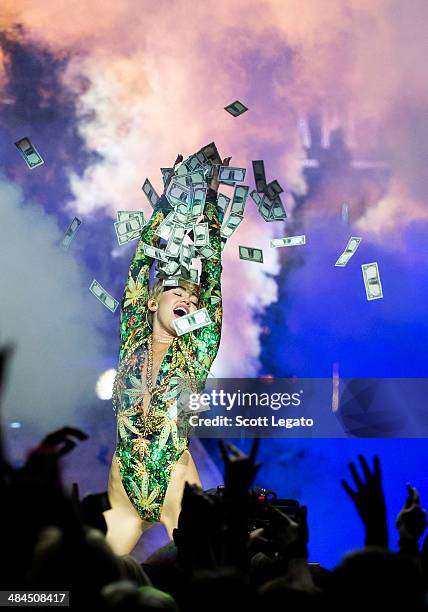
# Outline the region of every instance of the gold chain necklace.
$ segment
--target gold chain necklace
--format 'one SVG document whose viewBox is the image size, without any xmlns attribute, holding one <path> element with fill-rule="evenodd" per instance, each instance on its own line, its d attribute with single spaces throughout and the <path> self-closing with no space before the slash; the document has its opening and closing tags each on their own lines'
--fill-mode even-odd
<svg viewBox="0 0 428 612">
<path fill-rule="evenodd" d="M 146 385 L 149 392 L 152 396 L 154 386 L 152 377 L 153 367 L 153 334 L 150 334 L 148 338 L 148 364 L 146 378 Z M 173 353 L 176 349 L 175 345 L 173 347 Z"/>
</svg>

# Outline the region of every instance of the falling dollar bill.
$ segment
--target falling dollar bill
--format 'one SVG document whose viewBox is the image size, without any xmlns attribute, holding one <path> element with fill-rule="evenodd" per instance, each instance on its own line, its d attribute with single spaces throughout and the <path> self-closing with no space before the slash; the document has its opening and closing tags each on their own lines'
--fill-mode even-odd
<svg viewBox="0 0 428 612">
<path fill-rule="evenodd" d="M 178 257 L 182 243 L 186 232 L 186 228 L 181 225 L 175 225 L 172 231 L 167 244 L 165 248 L 165 254 L 169 257 Z"/>
<path fill-rule="evenodd" d="M 243 220 L 243 216 L 232 214 L 230 214 L 228 218 L 224 220 L 221 229 L 221 237 L 228 238 L 231 236 Z"/>
<path fill-rule="evenodd" d="M 171 277 L 169 278 L 165 278 L 162 283 L 163 286 L 174 287 L 178 286 L 179 284 L 179 278 L 181 277 Z"/>
<path fill-rule="evenodd" d="M 196 247 L 205 246 L 209 245 L 209 235 L 208 222 L 200 224 L 193 224 L 194 244 Z"/>
<path fill-rule="evenodd" d="M 266 180 L 264 164 L 264 160 L 253 160 L 252 163 L 254 176 L 254 180 L 256 185 L 256 192 L 263 192 L 266 186 Z"/>
<path fill-rule="evenodd" d="M 272 203 L 272 205 L 270 209 L 268 221 L 277 221 L 286 219 L 287 215 L 282 203 L 280 196 L 276 196 Z"/>
<path fill-rule="evenodd" d="M 261 249 L 244 246 L 239 245 L 239 255 L 240 259 L 259 263 L 263 263 L 263 252 Z"/>
<path fill-rule="evenodd" d="M 167 256 L 164 250 L 145 243 L 143 243 L 143 250 L 145 255 L 152 258 L 161 260 L 162 261 L 167 262 L 169 261 Z"/>
<path fill-rule="evenodd" d="M 104 305 L 107 308 L 112 312 L 116 312 L 115 311 L 120 303 L 115 299 L 106 291 L 104 289 L 94 278 L 89 289 L 93 295 L 99 299 Z"/>
<path fill-rule="evenodd" d="M 117 211 L 117 220 L 120 221 L 126 221 L 130 219 L 131 218 L 139 217 L 141 219 L 143 226 L 144 224 L 144 215 L 142 211 L 137 211 L 133 210 L 135 211 Z"/>
<path fill-rule="evenodd" d="M 155 232 L 155 235 L 167 240 L 169 239 L 171 232 L 174 226 L 175 211 L 170 211 L 161 223 L 160 223 Z"/>
<path fill-rule="evenodd" d="M 220 192 L 219 191 L 217 201 L 217 205 L 224 215 L 230 202 L 231 198 L 227 196 Z"/>
<path fill-rule="evenodd" d="M 164 276 L 171 276 L 178 275 L 179 270 L 180 266 L 180 262 L 175 259 L 171 259 L 167 262 L 158 259 L 158 265 L 159 275 Z"/>
<path fill-rule="evenodd" d="M 202 308 L 186 315 L 176 318 L 172 322 L 176 331 L 179 336 L 191 332 L 204 326 L 208 325 L 212 322 L 206 309 L 207 308 Z"/>
<path fill-rule="evenodd" d="M 182 185 L 173 177 L 166 191 L 165 195 L 170 204 L 174 207 L 180 204 L 190 204 L 191 198 L 191 189 Z"/>
<path fill-rule="evenodd" d="M 226 166 L 220 166 L 219 168 L 218 179 L 219 183 L 226 182 L 240 182 L 244 181 L 246 172 L 246 168 L 241 168 Z"/>
<path fill-rule="evenodd" d="M 283 192 L 283 190 L 277 180 L 275 180 L 270 182 L 270 183 L 266 185 L 263 191 L 267 196 L 269 199 L 273 201 L 279 194 Z"/>
<path fill-rule="evenodd" d="M 268 222 L 276 219 L 272 219 L 272 214 L 274 206 L 274 202 L 271 202 L 266 195 L 261 196 L 256 190 L 253 190 L 250 195 L 257 207 L 260 214 L 264 220 Z"/>
<path fill-rule="evenodd" d="M 189 271 L 192 257 L 191 256 L 191 252 L 188 245 L 183 245 L 182 243 L 181 247 L 179 259 L 180 265 L 184 267 L 185 268 L 188 273 Z"/>
<path fill-rule="evenodd" d="M 148 178 L 147 177 L 142 187 L 142 189 L 150 203 L 153 208 L 155 208 L 160 199 L 159 196 L 152 185 L 151 184 Z"/>
<path fill-rule="evenodd" d="M 191 213 L 192 217 L 196 217 L 203 213 L 205 205 L 207 193 L 207 188 L 195 187 L 192 192 Z"/>
<path fill-rule="evenodd" d="M 197 251 L 201 257 L 205 259 L 209 259 L 215 255 L 215 251 L 212 247 L 208 246 L 204 247 L 202 247 L 197 249 Z"/>
<path fill-rule="evenodd" d="M 224 108 L 227 112 L 231 114 L 232 116 L 237 117 L 239 116 L 248 110 L 248 108 L 238 100 L 237 100 L 225 107 Z"/>
<path fill-rule="evenodd" d="M 253 190 L 250 194 L 250 196 L 253 200 L 257 207 L 260 207 L 262 203 L 264 198 L 256 191 L 258 190 Z"/>
<path fill-rule="evenodd" d="M 136 217 L 131 217 L 127 220 L 120 221 L 114 222 L 114 226 L 119 244 L 120 246 L 138 237 L 144 225 L 144 220 L 139 216 L 134 216 Z"/>
<path fill-rule="evenodd" d="M 82 222 L 75 216 L 74 218 L 69 226 L 61 243 L 62 248 L 66 251 L 69 247 L 77 232 Z"/>
<path fill-rule="evenodd" d="M 248 196 L 249 187 L 244 185 L 236 186 L 234 190 L 230 212 L 230 214 L 238 215 L 243 216 L 244 211 L 246 202 L 247 194 Z"/>
<path fill-rule="evenodd" d="M 336 262 L 334 266 L 341 267 L 345 267 L 352 256 L 353 256 L 357 249 L 362 239 L 361 237 L 351 237 L 348 242 L 344 252 L 340 256 Z"/>
<path fill-rule="evenodd" d="M 362 270 L 365 288 L 366 292 L 367 300 L 371 300 L 383 298 L 383 294 L 377 262 L 372 262 L 374 263 L 362 264 Z"/>
<path fill-rule="evenodd" d="M 189 272 L 190 280 L 196 284 L 199 284 L 198 278 L 199 274 L 198 269 L 196 268 L 190 268 Z"/>
<path fill-rule="evenodd" d="M 270 247 L 273 248 L 293 246 L 302 245 L 306 244 L 306 240 L 305 235 L 300 235 L 302 236 L 297 236 L 287 237 L 276 239 L 270 239 Z"/>
<path fill-rule="evenodd" d="M 207 160 L 212 164 L 221 164 L 222 162 L 221 158 L 219 154 L 216 146 L 214 142 L 212 142 L 200 149 L 197 155 L 202 154 L 205 158 Z"/>
<path fill-rule="evenodd" d="M 162 176 L 164 187 L 166 187 L 170 178 L 173 176 L 174 172 L 174 168 L 160 168 L 162 175 Z"/>
<path fill-rule="evenodd" d="M 41 156 L 36 149 L 32 144 L 29 138 L 25 137 L 14 143 L 30 169 L 33 169 L 45 163 Z"/>
</svg>

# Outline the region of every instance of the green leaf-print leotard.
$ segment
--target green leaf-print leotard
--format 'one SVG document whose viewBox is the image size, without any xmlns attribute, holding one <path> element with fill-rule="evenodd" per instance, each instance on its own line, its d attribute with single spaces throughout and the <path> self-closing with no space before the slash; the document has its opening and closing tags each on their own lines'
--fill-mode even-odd
<svg viewBox="0 0 428 612">
<path fill-rule="evenodd" d="M 121 304 L 120 321 L 120 331 L 121 337 L 118 368 L 113 389 L 113 401 L 117 422 L 117 434 L 115 455 L 118 463 L 122 482 L 127 494 L 143 520 L 151 522 L 159 522 L 163 504 L 172 469 L 184 451 L 188 448 L 189 440 L 186 430 L 177 428 L 177 419 L 168 414 L 169 405 L 167 397 L 169 389 L 157 400 L 152 396 L 149 411 L 155 401 L 157 411 L 162 417 L 162 423 L 157 433 L 142 436 L 136 419 L 142 414 L 135 407 L 142 400 L 143 387 L 141 373 L 147 354 L 147 339 L 152 331 L 146 318 L 149 289 L 149 273 L 154 259 L 144 254 L 143 243 L 159 246 L 160 238 L 154 233 L 165 217 L 162 208 L 155 208 L 151 217 L 142 230 L 135 252 L 130 263 L 128 278 Z M 217 353 L 220 342 L 222 318 L 221 281 L 221 248 L 220 227 L 223 216 L 216 203 L 216 199 L 209 189 L 203 221 L 208 221 L 210 245 L 215 254 L 209 259 L 202 259 L 199 308 L 206 308 L 213 323 L 177 338 L 177 361 L 173 376 L 190 378 L 191 374 L 188 366 L 189 352 L 193 358 L 193 366 L 198 386 L 203 387 L 212 363 Z M 163 358 L 156 382 L 157 386 L 171 370 L 172 344 Z"/>
</svg>

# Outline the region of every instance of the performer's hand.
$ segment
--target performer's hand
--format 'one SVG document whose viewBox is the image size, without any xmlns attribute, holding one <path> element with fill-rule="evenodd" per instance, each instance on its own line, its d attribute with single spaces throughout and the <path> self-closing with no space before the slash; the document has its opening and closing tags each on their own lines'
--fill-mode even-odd
<svg viewBox="0 0 428 612">
<path fill-rule="evenodd" d="M 219 167 L 218 165 L 214 165 L 213 170 L 213 172 L 210 184 L 210 188 L 214 190 L 216 192 L 218 191 L 219 183 L 218 179 Z M 230 162 L 231 158 L 232 157 L 228 157 L 223 160 L 222 165 L 223 166 L 228 166 Z"/>
</svg>

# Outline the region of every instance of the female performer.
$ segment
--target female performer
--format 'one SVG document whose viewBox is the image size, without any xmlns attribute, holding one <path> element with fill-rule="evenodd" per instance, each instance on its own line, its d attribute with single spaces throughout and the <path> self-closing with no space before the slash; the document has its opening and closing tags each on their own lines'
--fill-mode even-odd
<svg viewBox="0 0 428 612">
<path fill-rule="evenodd" d="M 209 245 L 215 254 L 208 259 L 202 259 L 200 286 L 184 279 L 175 287 L 164 287 L 160 279 L 149 290 L 149 272 L 154 259 L 144 254 L 143 243 L 158 247 L 160 238 L 154 233 L 164 218 L 163 197 L 143 229 L 130 265 L 128 279 L 121 305 L 120 327 L 121 339 L 119 366 L 114 383 L 113 398 L 117 421 L 117 439 L 109 476 L 108 492 L 111 508 L 104 513 L 108 529 L 106 539 L 116 554 L 128 554 L 135 546 L 144 530 L 155 522 L 163 522 L 171 539 L 173 529 L 177 527 L 185 481 L 201 485 L 197 470 L 190 453 L 188 435 L 177 427 L 177 418 L 170 410 L 174 402 L 170 393 L 172 379 L 185 378 L 196 381 L 202 388 L 219 347 L 222 321 L 221 278 L 221 245 L 220 230 L 223 214 L 217 207 L 218 171 L 215 166 L 206 200 L 204 218 L 209 227 Z M 207 308 L 212 323 L 178 337 L 172 322 L 174 319 L 201 308 Z M 228 165 L 231 158 L 226 158 L 222 165 Z M 179 155 L 174 165 L 183 160 Z"/>
</svg>

